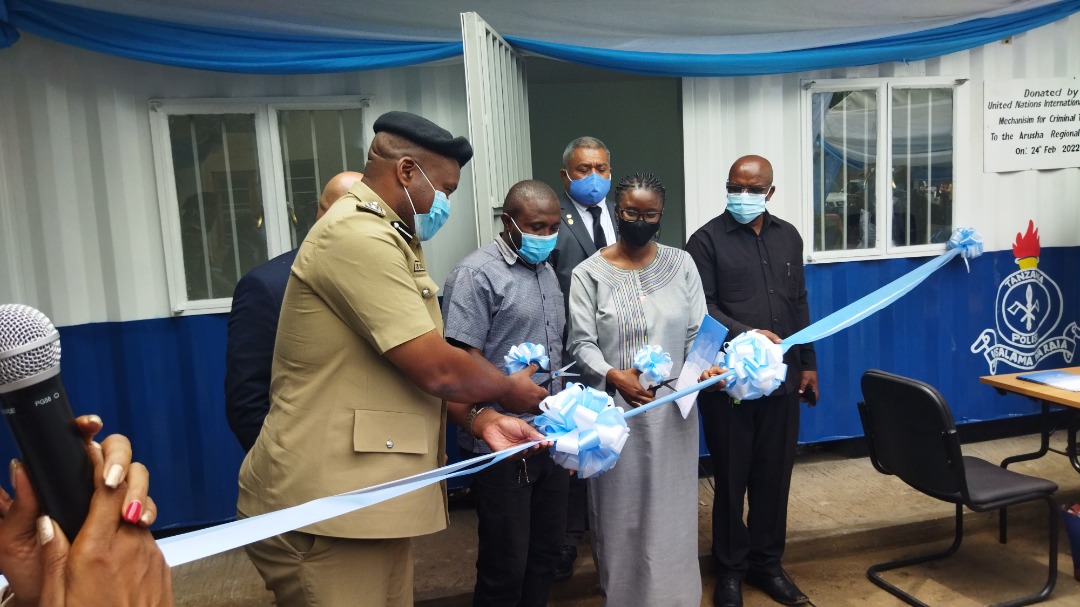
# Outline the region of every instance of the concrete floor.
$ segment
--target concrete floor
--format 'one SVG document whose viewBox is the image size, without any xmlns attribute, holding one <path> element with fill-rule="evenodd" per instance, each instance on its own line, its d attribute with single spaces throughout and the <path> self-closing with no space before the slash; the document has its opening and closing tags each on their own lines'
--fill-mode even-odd
<svg viewBox="0 0 1080 607">
<path fill-rule="evenodd" d="M 866 580 L 865 571 L 870 564 L 945 548 L 951 539 L 953 507 L 913 491 L 897 479 L 876 473 L 866 458 L 849 459 L 830 455 L 800 456 L 794 471 L 790 501 L 788 547 L 784 566 L 816 606 L 904 605 Z M 946 560 L 886 574 L 887 578 L 931 605 L 981 605 L 1029 593 L 1039 588 L 1046 576 L 1046 510 L 1037 506 L 1010 509 L 1010 542 L 1004 546 L 997 543 L 996 513 L 965 513 L 966 539 L 959 552 Z M 471 509 L 453 509 L 449 529 L 416 541 L 416 601 L 423 607 L 469 606 L 474 576 L 476 518 Z M 273 599 L 242 551 L 234 551 L 174 569 L 176 605 L 196 607 L 249 607 L 273 605 Z M 602 606 L 594 565 L 585 545 L 580 551 L 573 579 L 555 586 L 551 605 L 558 607 Z M 1052 453 L 1039 460 L 1014 464 L 1010 469 L 1053 480 L 1060 485 L 1059 503 L 1080 502 L 1080 477 L 1063 456 Z M 702 556 L 703 606 L 710 605 L 714 581 L 707 556 L 711 527 L 712 488 L 705 479 L 700 484 L 699 552 Z M 1060 529 L 1059 580 L 1050 600 L 1042 604 L 1053 606 L 1080 605 L 1080 583 L 1074 580 L 1069 543 Z M 997 462 L 1007 456 L 1034 450 L 1038 445 L 1037 435 L 964 445 L 964 453 Z M 744 596 L 747 607 L 775 605 L 767 596 L 747 586 Z M 1064 448 L 1064 437 L 1054 436 L 1051 446 Z"/>
</svg>

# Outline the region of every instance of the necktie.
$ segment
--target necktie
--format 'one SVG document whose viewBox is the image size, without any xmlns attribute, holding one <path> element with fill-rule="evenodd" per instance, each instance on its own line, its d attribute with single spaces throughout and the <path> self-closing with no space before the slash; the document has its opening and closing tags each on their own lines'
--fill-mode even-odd
<svg viewBox="0 0 1080 607">
<path fill-rule="evenodd" d="M 601 223 L 601 216 L 602 210 L 598 204 L 587 208 L 587 211 L 593 216 L 593 238 L 595 246 L 598 250 L 607 246 L 607 239 Z"/>
</svg>

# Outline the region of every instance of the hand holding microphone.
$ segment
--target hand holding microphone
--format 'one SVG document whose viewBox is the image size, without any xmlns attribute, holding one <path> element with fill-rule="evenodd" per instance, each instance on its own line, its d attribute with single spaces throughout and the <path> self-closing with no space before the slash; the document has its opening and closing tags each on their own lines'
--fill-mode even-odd
<svg viewBox="0 0 1080 607">
<path fill-rule="evenodd" d="M 172 606 L 170 570 L 147 527 L 153 523 L 157 510 L 148 493 L 149 475 L 145 467 L 131 460 L 131 445 L 125 436 L 112 435 L 99 444 L 90 440 L 103 426 L 97 415 L 74 419 L 59 375 L 60 346 L 54 325 L 41 312 L 22 305 L 0 305 L 0 407 L 17 442 L 24 462 L 12 462 L 13 498 L 0 488 L 0 569 L 9 577 L 10 605 L 48 607 L 132 604 Z"/>
<path fill-rule="evenodd" d="M 12 462 L 11 472 L 14 496 L 0 488 L 0 570 L 4 573 L 10 596 L 4 604 L 13 607 L 53 607 L 133 604 L 148 605 L 171 605 L 171 580 L 168 566 L 147 527 L 155 519 L 156 507 L 148 494 L 149 474 L 145 467 L 131 460 L 131 444 L 125 436 L 114 434 L 97 444 L 91 440 L 103 427 L 97 415 L 86 415 L 75 419 L 95 469 L 94 476 L 96 488 L 89 514 L 76 538 L 68 538 L 48 516 L 43 516 L 26 467 L 16 460 Z M 137 524 L 126 516 L 134 503 L 145 504 Z M 120 478 L 115 484 L 105 481 L 109 477 Z M 119 473 L 110 475 L 105 472 L 117 468 Z"/>
<path fill-rule="evenodd" d="M 0 410 L 15 438 L 43 511 L 54 519 L 68 537 L 75 538 L 88 513 L 94 488 L 92 463 L 87 454 L 82 436 L 75 422 L 60 376 L 60 349 L 59 336 L 51 321 L 43 314 L 31 307 L 17 304 L 0 305 Z"/>
</svg>

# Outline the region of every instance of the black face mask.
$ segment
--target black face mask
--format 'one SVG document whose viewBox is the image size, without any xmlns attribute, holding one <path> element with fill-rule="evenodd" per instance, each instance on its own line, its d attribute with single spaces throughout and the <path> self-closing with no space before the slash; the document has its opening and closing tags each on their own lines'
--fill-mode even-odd
<svg viewBox="0 0 1080 607">
<path fill-rule="evenodd" d="M 643 247 L 653 238 L 660 228 L 660 222 L 650 224 L 641 219 L 632 222 L 619 218 L 617 222 L 619 234 L 620 238 L 624 240 L 630 245 L 636 248 Z"/>
</svg>

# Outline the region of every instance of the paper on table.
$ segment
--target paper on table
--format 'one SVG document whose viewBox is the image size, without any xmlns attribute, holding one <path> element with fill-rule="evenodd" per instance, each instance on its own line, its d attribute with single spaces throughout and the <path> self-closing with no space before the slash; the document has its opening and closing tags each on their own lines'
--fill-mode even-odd
<svg viewBox="0 0 1080 607">
<path fill-rule="evenodd" d="M 1075 392 L 1080 392 L 1080 375 L 1058 370 L 1048 370 L 1018 375 L 1017 379 L 1028 381 L 1062 389 Z"/>
<path fill-rule="evenodd" d="M 675 386 L 676 392 L 697 383 L 702 372 L 717 363 L 717 357 L 721 354 L 728 329 L 709 315 L 705 315 L 698 333 L 688 353 Z M 680 398 L 676 401 L 684 418 L 688 416 L 697 399 L 698 392 Z"/>
</svg>

